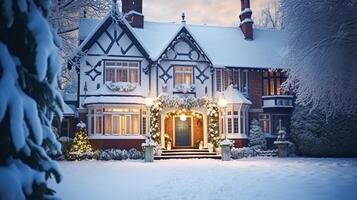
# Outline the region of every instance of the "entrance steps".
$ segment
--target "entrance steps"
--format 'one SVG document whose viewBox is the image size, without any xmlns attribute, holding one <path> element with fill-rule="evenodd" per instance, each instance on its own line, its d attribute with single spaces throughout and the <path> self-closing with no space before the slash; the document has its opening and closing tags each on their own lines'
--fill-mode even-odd
<svg viewBox="0 0 357 200">
<path fill-rule="evenodd" d="M 162 150 L 162 152 L 161 156 L 154 156 L 155 161 L 156 160 L 167 159 L 208 159 L 206 158 L 215 159 L 221 159 L 221 155 L 216 155 L 216 153 L 214 152 L 209 152 L 208 149 L 201 149 L 203 150 L 197 149 L 173 149 L 171 150 Z"/>
</svg>

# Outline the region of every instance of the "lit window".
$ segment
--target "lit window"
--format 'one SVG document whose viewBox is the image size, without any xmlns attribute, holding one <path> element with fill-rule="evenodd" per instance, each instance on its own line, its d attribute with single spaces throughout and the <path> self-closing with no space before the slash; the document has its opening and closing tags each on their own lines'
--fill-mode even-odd
<svg viewBox="0 0 357 200">
<path fill-rule="evenodd" d="M 139 63 L 137 62 L 133 62 L 113 61 L 108 61 L 106 62 L 105 77 L 105 81 L 118 82 L 123 82 L 138 83 L 139 77 Z"/>
<path fill-rule="evenodd" d="M 264 96 L 277 95 L 283 95 L 281 88 L 281 85 L 286 81 L 286 77 L 284 73 L 282 72 L 276 71 L 278 72 L 269 71 L 265 71 L 263 74 L 263 90 Z"/>
<path fill-rule="evenodd" d="M 269 120 L 270 119 L 269 114 L 260 114 L 259 117 L 260 125 L 263 133 L 270 133 L 270 129 L 269 131 L 270 127 Z"/>
<path fill-rule="evenodd" d="M 88 121 L 90 129 L 90 133 L 93 134 L 117 135 L 136 135 L 140 134 L 140 109 L 115 107 L 107 107 L 103 109 L 96 109 L 96 112 L 89 112 Z M 89 110 L 94 110 L 93 108 Z"/>
<path fill-rule="evenodd" d="M 192 85 L 193 83 L 193 67 L 191 66 L 175 66 L 175 85 L 179 85 L 184 84 Z"/>
</svg>

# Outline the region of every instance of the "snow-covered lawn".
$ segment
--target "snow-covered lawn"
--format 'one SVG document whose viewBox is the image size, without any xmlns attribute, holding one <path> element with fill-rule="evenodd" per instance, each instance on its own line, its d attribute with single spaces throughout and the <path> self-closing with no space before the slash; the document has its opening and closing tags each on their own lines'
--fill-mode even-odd
<svg viewBox="0 0 357 200">
<path fill-rule="evenodd" d="M 205 159 L 195 160 L 174 160 L 156 161 L 152 163 L 144 163 L 140 161 L 107 161 L 59 162 L 64 179 L 59 185 L 51 184 L 57 191 L 58 195 L 64 199 L 108 200 L 112 199 L 159 200 L 175 199 L 176 200 L 185 199 L 189 200 L 194 199 L 200 200 L 207 199 L 238 199 L 242 200 L 247 199 L 255 200 L 260 199 L 268 200 L 273 199 L 281 200 L 290 199 L 304 200 L 315 199 L 326 200 L 330 199 L 349 200 L 357 200 L 357 159 L 308 158 L 289 158 L 285 159 L 273 158 L 253 158 L 226 162 Z"/>
</svg>

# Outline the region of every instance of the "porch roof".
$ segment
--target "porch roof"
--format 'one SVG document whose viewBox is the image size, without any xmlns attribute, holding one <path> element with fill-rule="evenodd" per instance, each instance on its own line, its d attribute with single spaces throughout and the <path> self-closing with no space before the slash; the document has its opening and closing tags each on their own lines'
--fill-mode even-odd
<svg viewBox="0 0 357 200">
<path fill-rule="evenodd" d="M 231 84 L 227 88 L 223 93 L 224 96 L 227 101 L 227 104 L 252 104 L 252 102 L 245 97 L 242 93 Z"/>
</svg>

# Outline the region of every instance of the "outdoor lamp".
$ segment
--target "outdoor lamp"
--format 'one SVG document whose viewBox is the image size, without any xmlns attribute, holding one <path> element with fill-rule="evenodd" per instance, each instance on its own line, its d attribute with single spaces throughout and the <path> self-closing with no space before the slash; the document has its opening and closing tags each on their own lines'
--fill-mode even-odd
<svg viewBox="0 0 357 200">
<path fill-rule="evenodd" d="M 186 121 L 187 117 L 185 114 L 181 114 L 180 117 L 181 122 L 182 121 Z"/>
<path fill-rule="evenodd" d="M 223 108 L 225 108 L 227 105 L 227 101 L 223 95 L 219 100 L 219 102 L 218 102 L 220 107 Z"/>
<path fill-rule="evenodd" d="M 151 107 L 153 104 L 153 99 L 149 97 L 148 96 L 145 100 L 145 103 L 147 107 Z"/>
</svg>

